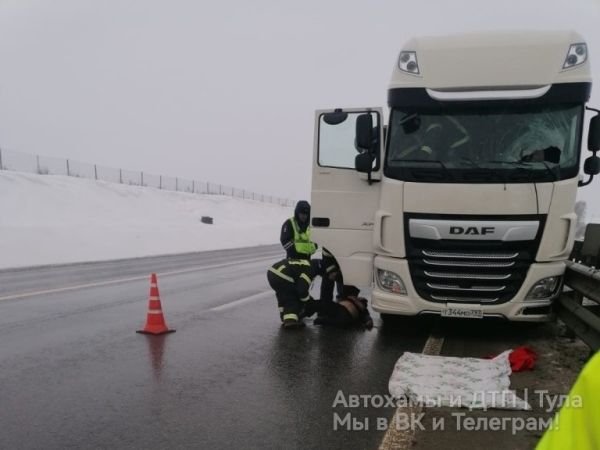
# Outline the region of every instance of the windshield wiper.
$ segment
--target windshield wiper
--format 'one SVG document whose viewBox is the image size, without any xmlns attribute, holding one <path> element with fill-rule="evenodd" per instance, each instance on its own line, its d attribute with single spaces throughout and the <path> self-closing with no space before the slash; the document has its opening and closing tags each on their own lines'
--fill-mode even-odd
<svg viewBox="0 0 600 450">
<path fill-rule="evenodd" d="M 547 161 L 540 161 L 544 166 L 548 172 L 552 175 L 553 181 L 558 181 L 560 178 L 560 166 L 555 164 L 554 168 L 550 167 L 550 166 Z"/>
<path fill-rule="evenodd" d="M 549 174 L 551 175 L 553 181 L 558 181 L 560 177 L 559 170 L 560 172 L 560 168 L 557 164 L 555 167 L 556 171 L 549 165 L 547 161 L 504 161 L 499 160 L 495 161 L 489 161 L 489 163 L 508 164 L 508 165 L 517 166 L 523 169 L 527 169 L 531 170 L 531 165 L 538 163 L 541 163 Z"/>
<path fill-rule="evenodd" d="M 499 172 L 495 169 L 487 167 L 482 166 L 468 157 L 460 157 L 462 163 L 463 162 L 468 163 L 472 168 L 477 170 L 484 171 L 493 178 L 494 176 L 498 177 L 501 181 L 506 182 L 505 177 Z M 471 176 L 477 174 L 469 174 L 468 177 L 466 173 L 462 176 L 465 178 L 470 178 Z"/>
</svg>

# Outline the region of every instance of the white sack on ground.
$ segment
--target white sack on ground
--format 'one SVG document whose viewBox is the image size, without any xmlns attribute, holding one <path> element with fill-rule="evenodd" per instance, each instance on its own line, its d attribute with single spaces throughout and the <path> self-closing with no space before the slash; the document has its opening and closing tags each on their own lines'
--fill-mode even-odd
<svg viewBox="0 0 600 450">
<path fill-rule="evenodd" d="M 492 359 L 486 359 L 434 356 L 405 352 L 396 363 L 389 382 L 389 390 L 391 395 L 397 398 L 406 398 L 415 404 L 445 406 L 459 406 L 474 409 L 484 409 L 491 408 L 525 410 L 531 410 L 530 405 L 516 396 L 515 392 L 509 389 L 511 369 L 508 357 L 510 353 L 510 349 Z"/>
</svg>

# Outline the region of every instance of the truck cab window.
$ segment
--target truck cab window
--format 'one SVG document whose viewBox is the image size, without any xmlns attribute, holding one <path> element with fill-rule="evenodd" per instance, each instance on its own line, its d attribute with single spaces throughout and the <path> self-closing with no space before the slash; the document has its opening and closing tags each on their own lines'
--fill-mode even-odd
<svg viewBox="0 0 600 450">
<path fill-rule="evenodd" d="M 357 112 L 348 112 L 344 121 L 328 121 L 326 113 L 321 115 L 319 119 L 319 141 L 318 162 L 319 166 L 349 169 L 355 170 L 355 159 L 357 155 L 361 150 L 356 147 L 356 122 L 358 117 L 366 111 L 359 111 Z M 372 112 L 374 128 L 379 129 L 380 118 L 378 113 Z"/>
</svg>

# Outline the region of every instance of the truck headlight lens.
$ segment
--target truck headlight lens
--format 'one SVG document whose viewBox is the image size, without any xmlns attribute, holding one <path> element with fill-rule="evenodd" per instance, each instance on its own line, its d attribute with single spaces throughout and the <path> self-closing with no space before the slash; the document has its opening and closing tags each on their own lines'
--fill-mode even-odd
<svg viewBox="0 0 600 450">
<path fill-rule="evenodd" d="M 563 69 L 567 69 L 583 64 L 587 59 L 587 45 L 584 43 L 571 44 L 563 65 Z"/>
<path fill-rule="evenodd" d="M 406 289 L 403 282 L 400 277 L 396 274 L 387 270 L 377 269 L 377 276 L 378 286 L 385 291 L 397 294 L 406 295 L 407 293 Z"/>
<path fill-rule="evenodd" d="M 556 294 L 560 285 L 561 276 L 552 276 L 554 277 L 549 277 L 539 280 L 530 290 L 526 298 L 528 300 L 537 300 L 546 299 L 550 298 Z"/>
<path fill-rule="evenodd" d="M 420 73 L 416 52 L 412 51 L 401 51 L 398 62 L 398 66 L 400 70 L 415 75 L 419 75 Z"/>
</svg>

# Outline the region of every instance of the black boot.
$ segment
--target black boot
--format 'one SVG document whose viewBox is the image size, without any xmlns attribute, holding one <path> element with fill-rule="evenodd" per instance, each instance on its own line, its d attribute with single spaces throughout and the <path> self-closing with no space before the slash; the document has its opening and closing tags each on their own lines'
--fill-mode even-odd
<svg viewBox="0 0 600 450">
<path fill-rule="evenodd" d="M 305 304 L 305 305 L 301 313 L 300 314 L 300 318 L 304 318 L 306 317 L 308 318 L 314 315 L 317 311 L 313 302 L 315 301 L 310 301 Z"/>
<path fill-rule="evenodd" d="M 301 320 L 293 319 L 285 319 L 282 324 L 282 328 L 287 329 L 297 329 L 305 327 L 305 323 Z"/>
</svg>

